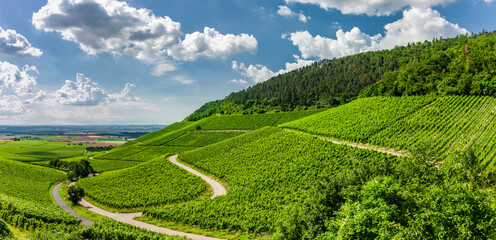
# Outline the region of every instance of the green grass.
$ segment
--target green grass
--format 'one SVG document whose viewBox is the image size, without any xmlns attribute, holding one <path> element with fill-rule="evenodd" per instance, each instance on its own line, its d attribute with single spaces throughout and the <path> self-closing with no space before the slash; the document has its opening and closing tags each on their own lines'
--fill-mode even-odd
<svg viewBox="0 0 496 240">
<path fill-rule="evenodd" d="M 0 158 L 19 161 L 25 162 L 44 161 L 51 159 L 57 159 L 68 158 L 84 154 L 85 146 L 75 145 L 69 145 L 65 142 L 51 142 L 43 140 L 25 140 L 23 141 L 0 142 Z"/>
<path fill-rule="evenodd" d="M 206 183 L 200 178 L 189 173 L 173 164 L 167 159 L 161 157 L 156 159 L 131 168 L 104 173 L 95 177 L 82 179 L 78 183 L 85 191 L 90 198 L 100 203 L 111 207 L 120 208 L 129 208 L 158 205 L 190 200 L 191 199 L 198 196 L 207 189 Z"/>
<path fill-rule="evenodd" d="M 52 202 L 49 190 L 51 185 L 55 182 L 65 178 L 65 175 L 58 171 L 53 169 L 23 163 L 14 161 L 0 159 L 0 193 L 6 194 L 11 196 L 33 201 L 44 203 L 52 203 Z"/>
<path fill-rule="evenodd" d="M 319 138 L 286 131 L 272 127 L 267 127 L 250 133 L 178 155 L 181 160 L 215 176 L 228 183 L 230 187 L 227 194 L 214 199 L 198 203 L 170 206 L 166 206 L 160 209 L 150 209 L 144 211 L 148 216 L 169 221 L 198 226 L 207 229 L 225 229 L 253 233 L 270 233 L 274 231 L 276 226 L 283 214 L 285 206 L 303 202 L 312 186 L 319 181 L 319 175 L 325 171 L 341 171 L 352 168 L 360 161 L 377 161 L 384 158 L 394 158 L 385 154 L 330 143 Z"/>
<path fill-rule="evenodd" d="M 399 120 L 411 114 L 417 110 L 433 101 L 433 97 L 420 96 L 422 97 L 383 97 L 363 98 L 341 106 L 327 110 L 327 111 L 281 125 L 284 127 L 295 129 L 311 133 L 348 140 L 357 141 L 362 141 L 379 131 L 390 126 Z"/>
</svg>

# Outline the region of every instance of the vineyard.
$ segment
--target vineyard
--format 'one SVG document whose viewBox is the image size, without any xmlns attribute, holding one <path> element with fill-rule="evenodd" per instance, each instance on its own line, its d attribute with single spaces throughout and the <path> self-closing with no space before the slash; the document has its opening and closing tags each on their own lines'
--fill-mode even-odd
<svg viewBox="0 0 496 240">
<path fill-rule="evenodd" d="M 51 204 L 52 202 L 49 192 L 50 186 L 56 181 L 64 179 L 65 175 L 55 170 L 39 166 L 36 166 L 14 161 L 0 159 L 0 193 L 9 194 L 7 195 L 43 203 Z"/>
<path fill-rule="evenodd" d="M 269 127 L 202 148 L 180 154 L 180 159 L 221 179 L 228 183 L 230 187 L 227 194 L 212 200 L 184 205 L 168 206 L 158 210 L 151 210 L 144 211 L 147 215 L 162 219 L 194 225 L 210 229 L 226 229 L 256 233 L 273 232 L 280 217 L 282 217 L 285 206 L 303 201 L 306 197 L 310 188 L 318 181 L 320 174 L 324 171 L 335 171 L 349 169 L 359 162 L 364 161 L 375 161 L 385 158 L 395 158 L 379 153 L 333 144 L 316 138 L 294 133 L 290 133 L 274 127 Z"/>
<path fill-rule="evenodd" d="M 311 133 L 353 141 L 364 141 L 377 132 L 391 125 L 398 120 L 405 117 L 433 101 L 433 97 L 423 97 L 379 97 L 359 99 L 348 104 L 333 108 L 321 113 L 281 125 L 284 127 L 295 129 Z"/>
<path fill-rule="evenodd" d="M 368 141 L 373 144 L 392 147 L 398 149 L 410 149 L 422 144 L 428 144 L 441 156 L 445 158 L 459 150 L 470 148 L 477 149 L 480 158 L 486 166 L 496 168 L 496 99 L 489 97 L 481 97 L 467 96 L 465 97 L 453 96 L 441 98 L 434 102 L 430 107 L 423 109 L 408 117 L 399 121 L 395 122 L 389 127 L 371 137 Z"/>
<path fill-rule="evenodd" d="M 206 190 L 206 184 L 199 177 L 189 174 L 184 170 L 179 168 L 163 157 L 152 160 L 134 167 L 121 170 L 108 172 L 95 177 L 82 179 L 77 184 L 82 187 L 90 198 L 98 202 L 114 208 L 130 208 L 150 206 L 185 201 L 195 197 L 199 195 Z"/>
</svg>

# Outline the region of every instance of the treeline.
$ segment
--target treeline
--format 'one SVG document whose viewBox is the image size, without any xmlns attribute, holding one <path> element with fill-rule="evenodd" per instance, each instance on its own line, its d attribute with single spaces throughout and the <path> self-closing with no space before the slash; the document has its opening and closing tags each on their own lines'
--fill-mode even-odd
<svg viewBox="0 0 496 240">
<path fill-rule="evenodd" d="M 90 147 L 86 147 L 86 151 L 91 152 L 97 152 L 108 151 L 114 148 L 114 146 L 88 146 Z"/>
<path fill-rule="evenodd" d="M 193 121 L 215 114 L 247 114 L 286 111 L 297 109 L 332 107 L 349 102 L 359 97 L 421 95 L 432 93 L 440 95 L 477 95 L 496 96 L 496 32 L 489 33 L 485 31 L 477 35 L 467 36 L 463 35 L 449 39 L 435 39 L 421 43 L 415 43 L 389 50 L 363 53 L 332 60 L 322 60 L 297 70 L 274 77 L 267 81 L 238 92 L 232 93 L 224 99 L 206 103 L 186 119 Z"/>
</svg>

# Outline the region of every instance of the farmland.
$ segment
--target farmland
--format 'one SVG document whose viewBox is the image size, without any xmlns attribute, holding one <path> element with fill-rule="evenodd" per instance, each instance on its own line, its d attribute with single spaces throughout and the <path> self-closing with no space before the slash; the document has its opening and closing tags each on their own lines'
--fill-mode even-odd
<svg viewBox="0 0 496 240">
<path fill-rule="evenodd" d="M 333 108 L 321 113 L 296 121 L 281 125 L 284 127 L 296 129 L 315 134 L 339 138 L 344 140 L 363 141 L 380 130 L 386 128 L 396 121 L 414 112 L 420 108 L 425 106 L 435 99 L 432 97 L 425 97 L 405 97 L 401 98 L 393 97 L 380 97 L 359 99 L 351 103 L 339 107 Z"/>
<path fill-rule="evenodd" d="M 198 177 L 189 174 L 184 170 L 174 165 L 162 156 L 155 159 L 131 168 L 104 173 L 96 177 L 83 179 L 77 182 L 85 191 L 89 197 L 98 202 L 116 208 L 130 208 L 150 206 L 188 200 L 199 195 L 206 190 L 206 184 Z"/>
</svg>

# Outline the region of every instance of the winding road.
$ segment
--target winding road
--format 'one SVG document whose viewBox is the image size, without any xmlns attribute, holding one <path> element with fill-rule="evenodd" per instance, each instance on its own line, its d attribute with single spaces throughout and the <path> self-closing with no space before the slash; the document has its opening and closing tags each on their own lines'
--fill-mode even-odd
<svg viewBox="0 0 496 240">
<path fill-rule="evenodd" d="M 166 234 L 166 235 L 181 236 L 191 239 L 198 240 L 218 240 L 220 239 L 206 236 L 183 232 L 161 227 L 135 220 L 134 218 L 143 216 L 141 212 L 135 213 L 112 213 L 95 206 L 84 199 L 81 199 L 80 205 L 91 211 L 118 221 L 149 230 L 155 232 Z M 169 161 L 178 166 L 195 175 L 200 177 L 212 187 L 214 193 L 213 194 L 212 199 L 218 196 L 226 194 L 226 190 L 220 183 L 205 175 L 177 161 L 177 155 L 169 157 Z M 82 220 L 85 226 L 91 226 L 93 222 L 81 216 L 75 212 L 63 201 L 57 191 L 62 183 L 58 183 L 52 192 L 54 198 L 58 205 L 71 214 Z"/>
</svg>

